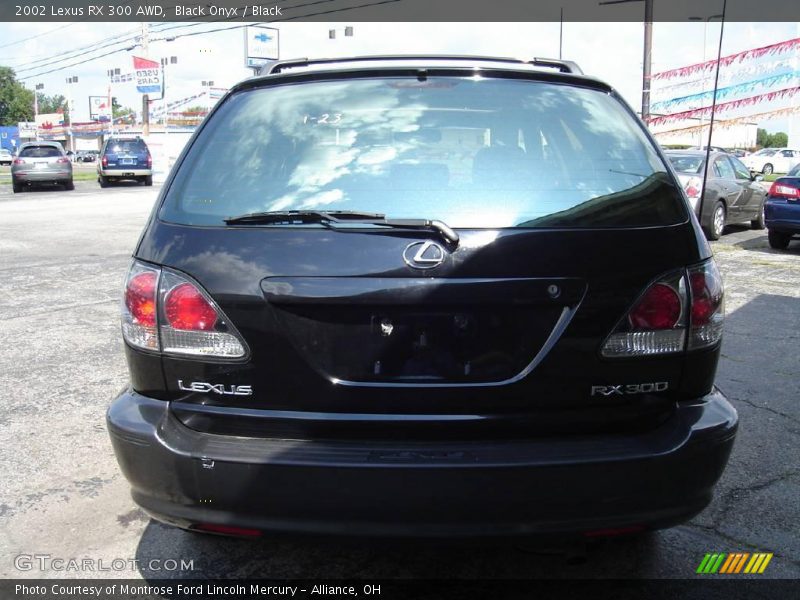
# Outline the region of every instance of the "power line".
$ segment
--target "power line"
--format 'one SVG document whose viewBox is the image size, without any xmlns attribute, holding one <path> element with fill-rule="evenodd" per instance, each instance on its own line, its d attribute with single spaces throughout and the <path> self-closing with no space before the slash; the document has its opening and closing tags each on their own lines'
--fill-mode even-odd
<svg viewBox="0 0 800 600">
<path fill-rule="evenodd" d="M 47 67 L 93 52 L 118 44 L 129 43 L 139 36 L 131 32 L 139 30 L 129 30 L 127 32 L 99 40 L 87 45 L 31 62 L 15 66 L 14 69 L 19 73 Z"/>
<path fill-rule="evenodd" d="M 19 44 L 27 41 L 39 38 L 54 32 L 61 31 L 78 23 L 71 23 L 70 25 L 58 27 L 39 34 L 38 34 L 24 38 L 0 45 L 0 48 L 4 48 Z"/>
<path fill-rule="evenodd" d="M 268 22 L 278 22 L 295 20 L 347 11 L 355 9 L 402 2 L 404 0 L 378 0 L 358 5 L 323 11 L 279 19 L 274 19 Z M 19 81 L 24 81 L 104 58 L 127 50 L 130 48 L 119 48 L 106 53 L 45 71 L 19 78 Z M 256 23 L 246 23 L 246 24 L 188 33 L 184 33 L 168 37 L 175 39 L 244 28 Z M 324 3 L 331 0 L 316 0 L 318 1 L 289 7 L 296 8 Z M 77 58 L 114 44 L 107 44 L 106 46 L 82 53 L 70 58 Z M 154 38 L 152 42 L 165 40 L 168 38 Z M 54 61 L 50 64 L 55 64 L 62 61 Z M 40 65 L 40 68 L 49 65 Z"/>
</svg>

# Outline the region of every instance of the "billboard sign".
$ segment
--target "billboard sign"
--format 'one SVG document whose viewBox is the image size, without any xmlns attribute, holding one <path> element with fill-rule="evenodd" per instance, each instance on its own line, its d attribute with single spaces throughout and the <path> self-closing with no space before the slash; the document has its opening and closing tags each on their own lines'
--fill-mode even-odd
<svg viewBox="0 0 800 600">
<path fill-rule="evenodd" d="M 162 91 L 162 80 L 160 62 L 134 56 L 133 61 L 137 91 L 143 94 L 160 94 Z"/>
<path fill-rule="evenodd" d="M 19 122 L 18 125 L 19 137 L 27 139 L 30 138 L 35 138 L 37 134 L 37 126 L 36 122 Z"/>
<path fill-rule="evenodd" d="M 279 30 L 275 28 L 259 25 L 250 25 L 244 28 L 245 40 L 245 66 L 249 68 L 255 68 L 263 66 L 268 62 L 279 58 Z"/>
<path fill-rule="evenodd" d="M 89 115 L 90 120 L 95 121 L 109 121 L 111 117 L 111 108 L 108 96 L 90 96 L 89 99 L 90 106 Z"/>
<path fill-rule="evenodd" d="M 44 114 L 39 114 L 35 116 L 35 121 L 37 129 L 42 130 L 47 130 L 64 126 L 64 117 L 63 113 L 46 113 Z"/>
</svg>

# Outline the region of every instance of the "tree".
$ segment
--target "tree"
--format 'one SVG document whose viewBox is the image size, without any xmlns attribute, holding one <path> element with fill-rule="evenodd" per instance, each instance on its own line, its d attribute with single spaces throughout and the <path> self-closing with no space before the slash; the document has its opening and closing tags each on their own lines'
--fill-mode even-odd
<svg viewBox="0 0 800 600">
<path fill-rule="evenodd" d="M 770 147 L 785 148 L 788 144 L 788 135 L 783 132 L 777 132 L 771 136 Z"/>
<path fill-rule="evenodd" d="M 757 130 L 757 145 L 762 148 L 777 148 L 786 147 L 788 144 L 788 135 L 783 132 L 777 132 L 773 134 L 768 133 L 765 129 L 759 128 Z"/>
<path fill-rule="evenodd" d="M 39 113 L 45 114 L 46 113 L 55 113 L 60 109 L 67 113 L 68 111 L 68 107 L 66 99 L 62 94 L 50 96 L 40 92 L 37 94 L 38 100 L 38 107 Z"/>
<path fill-rule="evenodd" d="M 758 146 L 762 147 L 767 147 L 769 135 L 765 128 L 757 128 L 757 137 L 756 142 Z"/>
<path fill-rule="evenodd" d="M 33 92 L 27 89 L 17 81 L 14 70 L 9 67 L 0 67 L 0 126 L 13 126 L 22 121 L 30 121 L 33 117 Z"/>
<path fill-rule="evenodd" d="M 129 121 L 131 122 L 135 120 L 135 111 L 131 108 L 127 107 L 123 107 L 117 102 L 117 98 L 113 96 L 112 101 L 112 115 L 115 120 L 120 119 L 124 117 L 124 121 Z"/>
</svg>

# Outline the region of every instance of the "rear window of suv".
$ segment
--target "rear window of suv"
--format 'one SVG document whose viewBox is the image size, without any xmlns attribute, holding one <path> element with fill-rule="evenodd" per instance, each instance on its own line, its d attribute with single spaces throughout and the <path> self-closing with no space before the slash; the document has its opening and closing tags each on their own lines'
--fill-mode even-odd
<svg viewBox="0 0 800 600">
<path fill-rule="evenodd" d="M 683 201 L 649 139 L 623 105 L 607 92 L 577 86 L 486 77 L 431 77 L 425 80 L 392 77 L 296 83 L 242 91 L 229 98 L 209 120 L 189 150 L 162 205 L 160 216 L 164 221 L 194 225 L 224 225 L 224 218 L 260 211 L 305 210 L 346 210 L 382 213 L 391 218 L 439 218 L 452 227 L 473 228 L 531 227 L 631 227 L 677 224 L 688 218 Z"/>
<path fill-rule="evenodd" d="M 62 153 L 59 149 L 52 146 L 32 146 L 21 149 L 20 157 L 33 158 L 49 158 L 62 156 Z"/>
<path fill-rule="evenodd" d="M 105 151 L 106 153 L 121 154 L 132 154 L 147 153 L 147 147 L 143 140 L 120 140 L 118 141 L 110 141 L 107 146 Z"/>
</svg>

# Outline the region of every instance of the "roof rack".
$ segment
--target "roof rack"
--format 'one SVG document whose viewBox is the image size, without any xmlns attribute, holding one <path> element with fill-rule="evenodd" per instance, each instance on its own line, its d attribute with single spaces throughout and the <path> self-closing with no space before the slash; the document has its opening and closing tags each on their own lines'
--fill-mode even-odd
<svg viewBox="0 0 800 600">
<path fill-rule="evenodd" d="M 506 64 L 529 65 L 536 67 L 554 68 L 564 73 L 583 75 L 583 71 L 574 61 L 544 58 L 535 58 L 529 60 L 501 57 L 470 55 L 415 55 L 373 55 L 342 58 L 323 58 L 315 59 L 303 58 L 280 60 L 265 65 L 259 74 L 268 75 L 279 73 L 288 68 L 327 64 L 359 62 L 404 61 L 439 61 L 478 62 L 486 62 Z"/>
</svg>

